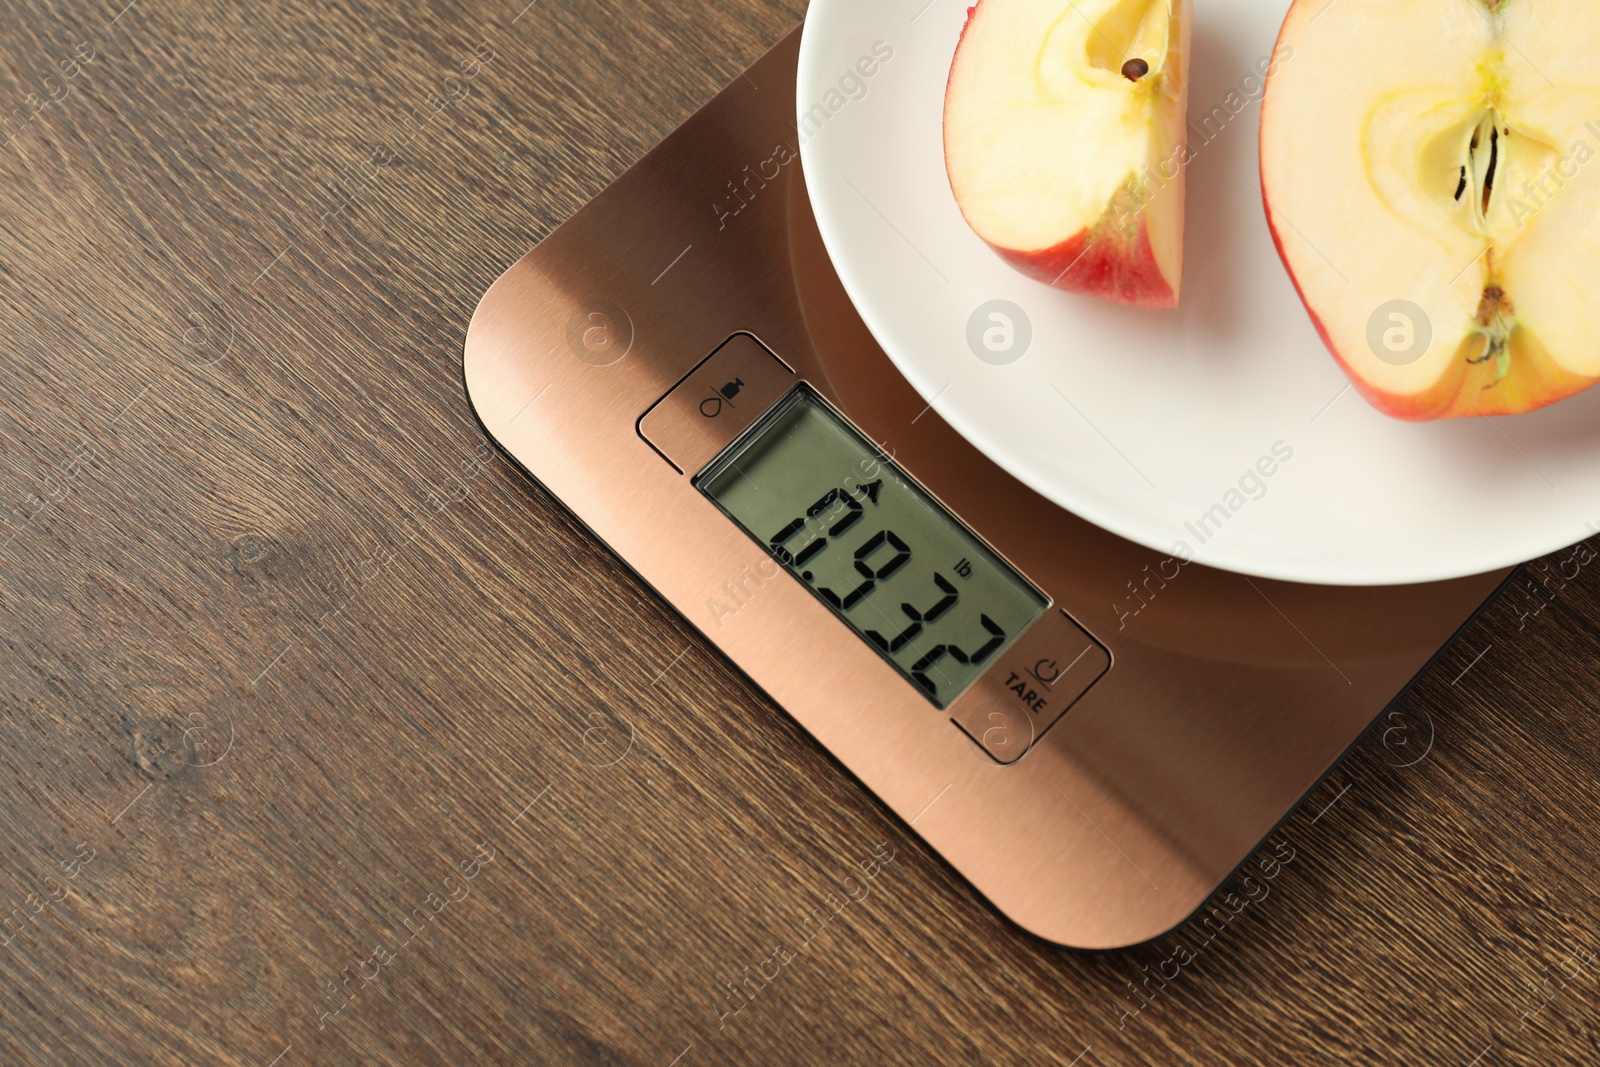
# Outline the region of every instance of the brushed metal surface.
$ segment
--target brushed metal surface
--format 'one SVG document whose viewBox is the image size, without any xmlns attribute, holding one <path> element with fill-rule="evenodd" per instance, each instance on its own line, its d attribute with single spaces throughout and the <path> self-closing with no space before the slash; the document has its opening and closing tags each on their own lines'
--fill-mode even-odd
<svg viewBox="0 0 1600 1067">
<path fill-rule="evenodd" d="M 677 471 L 693 473 L 701 469 L 793 387 L 797 380 L 793 372 L 747 333 L 733 336 L 648 411 L 638 422 L 639 432 Z"/>
<path fill-rule="evenodd" d="M 1079 626 L 1063 611 L 1052 610 L 1030 627 L 953 709 L 955 722 L 999 763 L 1011 764 L 1022 758 L 1111 669 L 1111 656 L 1104 646 Z"/>
<path fill-rule="evenodd" d="M 1109 949 L 1145 941 L 1177 926 L 1208 898 L 1499 586 L 1506 572 L 1417 587 L 1335 589 L 1257 580 L 1164 558 L 1055 508 L 986 460 L 938 418 L 895 370 L 860 321 L 831 270 L 809 209 L 792 124 L 798 30 L 506 273 L 487 292 L 468 331 L 465 372 L 470 397 L 487 431 L 1007 916 L 1036 935 L 1079 949 Z M 930 704 L 711 504 L 638 433 L 639 419 L 733 334 L 749 332 L 818 390 L 1044 591 L 1105 649 L 1113 665 L 1019 761 L 1000 764 L 955 724 L 994 696 L 993 678 L 980 681 L 946 715 Z"/>
</svg>

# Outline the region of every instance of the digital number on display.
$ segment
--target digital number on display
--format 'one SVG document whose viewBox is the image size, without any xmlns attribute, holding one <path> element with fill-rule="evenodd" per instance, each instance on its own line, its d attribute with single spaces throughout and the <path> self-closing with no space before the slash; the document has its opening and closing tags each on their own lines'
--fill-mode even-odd
<svg viewBox="0 0 1600 1067">
<path fill-rule="evenodd" d="M 810 387 L 798 386 L 696 478 L 698 487 L 857 634 L 939 707 L 948 707 L 1010 642 L 1049 607 L 1046 598 L 835 412 Z"/>
</svg>

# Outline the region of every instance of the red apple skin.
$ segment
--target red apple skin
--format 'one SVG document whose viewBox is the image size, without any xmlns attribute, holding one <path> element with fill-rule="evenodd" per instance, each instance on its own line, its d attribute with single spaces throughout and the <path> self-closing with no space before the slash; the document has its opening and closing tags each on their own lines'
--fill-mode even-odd
<svg viewBox="0 0 1600 1067">
<path fill-rule="evenodd" d="M 1168 309 L 1178 306 L 1178 296 L 1162 274 L 1153 254 L 1145 222 L 1141 215 L 1136 241 L 1124 242 L 1112 237 L 1094 238 L 1088 229 L 1050 248 L 1028 252 L 1001 247 L 985 242 L 1007 263 L 1029 277 L 1059 289 L 1138 307 Z M 954 54 L 959 58 L 961 49 L 982 0 L 970 7 Z M 946 86 L 946 96 L 957 65 L 953 62 Z"/>
<path fill-rule="evenodd" d="M 1145 223 L 1141 218 L 1136 239 L 1129 243 L 1115 236 L 1095 238 L 1086 230 L 1051 248 L 1040 251 L 1026 252 L 989 245 L 1010 265 L 1027 276 L 1062 290 L 1080 293 L 1127 305 L 1158 309 L 1177 307 L 1178 297 L 1163 275 L 1153 253 Z"/>
</svg>

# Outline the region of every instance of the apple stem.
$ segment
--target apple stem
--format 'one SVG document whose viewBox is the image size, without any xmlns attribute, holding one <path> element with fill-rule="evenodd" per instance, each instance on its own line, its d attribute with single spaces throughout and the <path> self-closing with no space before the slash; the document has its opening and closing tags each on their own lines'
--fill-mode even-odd
<svg viewBox="0 0 1600 1067">
<path fill-rule="evenodd" d="M 1485 389 L 1498 384 L 1509 374 L 1511 357 L 1508 340 L 1516 327 L 1514 310 L 1503 289 L 1496 285 L 1490 285 L 1484 290 L 1473 333 L 1484 339 L 1484 349 L 1481 355 L 1467 360 L 1468 364 L 1479 365 L 1494 360 L 1496 365 L 1496 378 Z"/>
</svg>

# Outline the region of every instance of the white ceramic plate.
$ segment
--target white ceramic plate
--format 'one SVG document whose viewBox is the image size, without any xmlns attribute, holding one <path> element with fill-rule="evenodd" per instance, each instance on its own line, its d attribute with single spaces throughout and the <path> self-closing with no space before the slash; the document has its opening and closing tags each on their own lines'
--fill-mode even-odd
<svg viewBox="0 0 1600 1067">
<path fill-rule="evenodd" d="M 817 221 L 843 283 L 876 339 L 935 410 L 996 463 L 1063 508 L 1161 553 L 1188 552 L 1205 564 L 1258 576 L 1324 584 L 1407 584 L 1479 573 L 1546 554 L 1589 536 L 1600 521 L 1600 388 L 1526 416 L 1410 424 L 1379 415 L 1352 389 L 1318 338 L 1276 254 L 1265 222 L 1258 183 L 1259 96 L 1230 120 L 1190 163 L 1185 288 L 1180 312 L 1154 312 L 1117 307 L 1031 282 L 1002 263 L 966 226 L 948 186 L 942 155 L 941 110 L 949 66 L 971 0 L 811 0 L 803 38 L 797 99 L 802 158 Z M 1196 6 L 1191 119 L 1243 102 L 1257 61 L 1271 54 L 1287 2 L 1209 0 Z M 1031 343 L 1020 359 L 1000 366 L 978 359 L 968 342 L 969 319 L 994 299 L 1014 303 L 1031 325 Z"/>
</svg>

